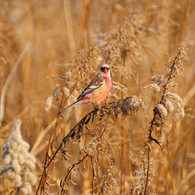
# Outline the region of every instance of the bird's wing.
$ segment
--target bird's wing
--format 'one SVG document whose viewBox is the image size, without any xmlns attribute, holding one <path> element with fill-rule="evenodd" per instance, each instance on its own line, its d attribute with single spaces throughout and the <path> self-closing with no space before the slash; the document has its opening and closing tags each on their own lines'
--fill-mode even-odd
<svg viewBox="0 0 195 195">
<path fill-rule="evenodd" d="M 89 93 L 99 88 L 104 85 L 105 81 L 103 77 L 99 76 L 94 77 L 93 79 L 89 84 L 81 93 L 77 99 L 78 100 L 79 100 L 84 96 Z"/>
</svg>

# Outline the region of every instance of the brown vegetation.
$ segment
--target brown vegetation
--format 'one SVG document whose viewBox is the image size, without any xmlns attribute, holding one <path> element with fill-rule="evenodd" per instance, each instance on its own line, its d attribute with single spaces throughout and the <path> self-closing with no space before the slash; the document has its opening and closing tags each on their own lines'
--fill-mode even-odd
<svg viewBox="0 0 195 195">
<path fill-rule="evenodd" d="M 0 111 L 0 143 L 2 155 L 0 173 L 0 194 L 36 194 L 122 194 L 126 195 L 133 194 L 175 194 L 195 194 L 195 162 L 194 132 L 195 124 L 194 118 L 195 108 L 195 65 L 194 61 L 195 43 L 194 14 L 195 2 L 186 0 L 144 1 L 134 0 L 112 1 L 93 1 L 89 0 L 77 1 L 63 0 L 65 1 L 1 1 L 0 6 L 0 87 L 1 94 Z M 105 62 L 110 65 L 112 84 L 112 89 L 106 100 L 95 108 L 91 105 L 80 105 L 65 112 L 61 117 L 58 113 L 74 101 L 96 73 L 101 62 Z M 17 159 L 21 154 L 21 146 L 17 155 L 12 155 L 13 147 L 9 144 L 14 137 L 11 133 L 11 128 L 13 133 L 14 129 L 22 133 L 22 143 L 29 147 L 26 141 L 31 145 L 30 152 L 36 159 L 36 168 L 32 170 L 22 162 L 22 166 L 16 169 L 13 165 L 21 163 Z M 33 177 L 32 185 L 28 186 L 29 174 Z M 9 175 L 8 171 L 16 174 L 19 181 Z M 22 120 L 22 126 L 17 126 Z"/>
</svg>

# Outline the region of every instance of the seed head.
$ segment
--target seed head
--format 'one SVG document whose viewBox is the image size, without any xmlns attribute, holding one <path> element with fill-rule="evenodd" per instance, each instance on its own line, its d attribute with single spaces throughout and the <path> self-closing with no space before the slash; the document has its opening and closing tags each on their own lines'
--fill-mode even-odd
<svg viewBox="0 0 195 195">
<path fill-rule="evenodd" d="M 164 106 L 165 104 L 165 106 L 169 112 L 173 112 L 174 108 L 174 107 L 171 101 L 167 98 L 167 101 L 166 99 Z"/>
<path fill-rule="evenodd" d="M 30 148 L 30 144 L 24 141 L 23 141 L 20 128 L 21 128 L 21 120 L 17 120 L 12 128 L 12 129 L 8 142 L 3 145 L 2 148 L 3 151 L 1 156 L 4 160 L 2 164 L 2 168 L 0 172 L 0 175 L 7 173 L 7 176 L 11 181 L 12 179 L 16 187 L 21 188 L 21 192 L 25 192 L 22 194 L 27 194 L 31 193 L 32 189 L 32 185 L 35 185 L 37 180 L 36 181 L 36 177 L 30 170 L 35 170 L 35 166 L 36 160 L 33 155 L 28 152 Z M 26 177 L 23 176 L 26 175 Z"/>
<path fill-rule="evenodd" d="M 152 83 L 152 84 L 146 86 L 143 88 L 147 88 L 150 87 L 148 88 L 153 89 L 157 91 L 158 93 L 161 89 L 156 83 Z"/>
<path fill-rule="evenodd" d="M 162 105 L 161 103 L 156 106 L 156 107 L 163 116 L 167 116 L 167 111 L 163 104 Z"/>
</svg>

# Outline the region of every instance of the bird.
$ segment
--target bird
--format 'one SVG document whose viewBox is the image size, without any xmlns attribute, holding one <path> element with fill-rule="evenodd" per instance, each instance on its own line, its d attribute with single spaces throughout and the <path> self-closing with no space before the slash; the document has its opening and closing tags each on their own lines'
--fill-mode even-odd
<svg viewBox="0 0 195 195">
<path fill-rule="evenodd" d="M 93 78 L 89 84 L 81 93 L 78 97 L 76 102 L 75 102 L 69 106 L 64 109 L 59 113 L 60 115 L 70 108 L 77 105 L 91 103 L 95 104 L 98 103 L 102 102 L 107 96 L 111 89 L 111 85 L 112 86 L 110 73 L 109 66 L 107 63 L 102 63 L 100 66 L 100 68 L 97 73 L 97 75 Z"/>
</svg>

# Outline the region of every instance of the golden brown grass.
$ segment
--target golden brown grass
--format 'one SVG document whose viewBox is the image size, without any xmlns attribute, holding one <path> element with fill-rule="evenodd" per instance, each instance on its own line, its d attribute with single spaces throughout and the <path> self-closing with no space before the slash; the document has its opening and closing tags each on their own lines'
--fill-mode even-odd
<svg viewBox="0 0 195 195">
<path fill-rule="evenodd" d="M 195 46 L 194 11 L 195 5 L 193 1 L 184 0 L 167 1 L 113 1 L 75 1 L 66 0 L 62 1 L 1 1 L 0 6 L 0 74 L 1 107 L 0 120 L 0 146 L 7 142 L 11 129 L 18 117 L 22 122 L 21 130 L 23 139 L 31 145 L 31 154 L 36 157 L 36 168 L 33 172 L 37 177 L 37 183 L 33 188 L 32 194 L 126 194 L 176 194 L 195 194 L 195 158 L 194 135 L 195 123 L 194 119 L 195 109 L 195 67 L 194 58 Z M 107 99 L 94 110 L 93 105 L 82 105 L 72 109 L 59 116 L 59 111 L 73 102 L 95 74 L 101 62 L 107 62 L 110 66 L 112 78 L 112 89 Z M 20 188 L 7 178 L 1 167 L 0 186 L 0 194 L 18 193 Z"/>
</svg>

